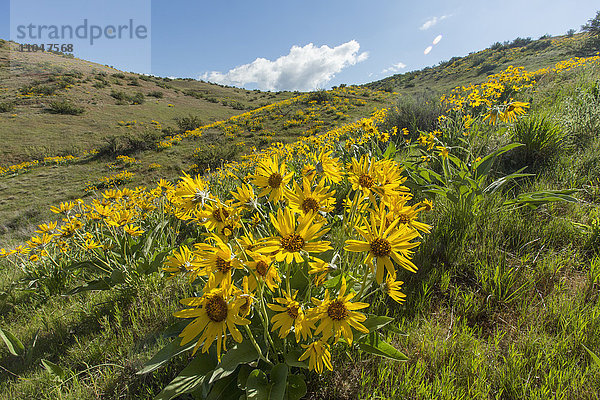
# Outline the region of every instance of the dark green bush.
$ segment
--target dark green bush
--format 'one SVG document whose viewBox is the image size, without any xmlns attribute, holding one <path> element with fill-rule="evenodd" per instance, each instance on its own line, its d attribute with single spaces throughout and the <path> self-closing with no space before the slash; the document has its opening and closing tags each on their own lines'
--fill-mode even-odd
<svg viewBox="0 0 600 400">
<path fill-rule="evenodd" d="M 66 100 L 61 101 L 57 101 L 50 103 L 48 111 L 55 114 L 72 115 L 79 115 L 83 113 L 85 108 L 79 107 Z"/>
<path fill-rule="evenodd" d="M 143 104 L 145 100 L 144 94 L 140 92 L 136 92 L 135 94 L 129 94 L 125 92 L 121 91 L 116 91 L 111 91 L 111 96 L 117 100 L 117 104 Z"/>
<path fill-rule="evenodd" d="M 203 125 L 202 120 L 197 116 L 190 115 L 186 117 L 178 117 L 174 118 L 179 129 L 181 133 L 182 132 L 194 130 Z"/>
<path fill-rule="evenodd" d="M 438 122 L 438 117 L 443 114 L 443 110 L 439 101 L 439 97 L 432 94 L 420 94 L 413 97 L 409 96 L 404 96 L 399 99 L 397 106 L 388 113 L 386 122 L 382 130 L 389 129 L 395 126 L 399 132 L 404 128 L 408 129 L 410 133 L 410 138 L 414 140 L 418 137 L 418 131 L 422 131 L 427 132 L 436 129 Z"/>
<path fill-rule="evenodd" d="M 164 96 L 163 92 L 159 91 L 152 91 L 148 93 L 147 96 L 157 98 L 163 98 Z"/>
<path fill-rule="evenodd" d="M 563 143 L 564 134 L 561 127 L 547 116 L 533 114 L 518 120 L 513 127 L 513 141 L 525 144 L 522 147 L 515 149 L 511 155 L 520 166 L 528 165 L 533 166 L 544 164 L 556 154 L 560 149 Z"/>
<path fill-rule="evenodd" d="M 319 90 L 317 91 L 311 92 L 308 97 L 307 102 L 314 101 L 315 101 L 319 104 L 321 104 L 327 101 L 329 101 L 333 99 L 333 94 L 327 91 L 323 90 Z"/>
<path fill-rule="evenodd" d="M 0 103 L 0 113 L 13 111 L 15 107 L 15 104 L 16 103 L 8 101 L 10 102 L 6 102 Z"/>
</svg>

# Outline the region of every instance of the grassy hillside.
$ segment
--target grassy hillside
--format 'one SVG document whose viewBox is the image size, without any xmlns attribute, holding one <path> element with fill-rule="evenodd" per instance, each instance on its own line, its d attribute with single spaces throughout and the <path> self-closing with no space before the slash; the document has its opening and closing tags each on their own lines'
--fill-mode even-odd
<svg viewBox="0 0 600 400">
<path fill-rule="evenodd" d="M 222 392 L 236 399 L 272 392 L 298 399 L 414 398 L 541 399 L 596 399 L 600 383 L 600 368 L 592 354 L 600 354 L 600 158 L 600 56 L 557 62 L 550 62 L 532 70 L 511 68 L 442 91 L 434 102 L 398 101 L 395 109 L 384 110 L 397 96 L 368 88 L 346 87 L 329 91 L 294 95 L 237 116 L 190 129 L 168 130 L 162 121 L 115 121 L 121 137 L 74 159 L 40 160 L 27 171 L 19 169 L 0 178 L 7 215 L 16 215 L 11 246 L 0 250 L 0 326 L 6 347 L 0 346 L 0 398 L 173 398 L 164 387 L 190 392 L 177 398 L 215 398 Z M 215 344 L 210 352 L 180 352 L 178 333 L 203 311 L 208 318 L 196 332 L 220 339 L 220 333 L 203 329 L 227 321 L 223 364 L 217 365 Z M 28 227 L 39 215 L 20 214 L 33 202 L 41 204 L 52 194 L 58 225 Z M 137 173 L 128 184 L 136 189 L 106 187 L 93 178 L 126 171 Z M 205 174 L 157 184 L 159 177 L 181 176 L 181 170 Z M 169 361 L 136 374 L 164 346 L 160 358 Z M 276 315 L 295 326 L 292 334 L 272 325 Z M 123 139 L 159 131 L 151 144 Z M 17 247 L 17 228 L 22 236 L 38 230 L 27 243 Z M 57 202 L 83 192 L 83 202 Z M 201 83 L 176 82 L 192 89 Z"/>
</svg>

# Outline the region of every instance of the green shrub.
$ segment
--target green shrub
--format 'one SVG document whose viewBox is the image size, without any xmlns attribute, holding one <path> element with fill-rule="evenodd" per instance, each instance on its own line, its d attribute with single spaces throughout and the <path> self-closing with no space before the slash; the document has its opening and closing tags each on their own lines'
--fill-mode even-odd
<svg viewBox="0 0 600 400">
<path fill-rule="evenodd" d="M 421 94 L 413 97 L 409 96 L 404 96 L 400 98 L 396 107 L 388 112 L 387 120 L 382 129 L 390 129 L 395 126 L 399 132 L 404 128 L 408 129 L 410 133 L 410 138 L 414 140 L 418 137 L 418 131 L 422 131 L 427 132 L 436 129 L 438 122 L 438 117 L 444 113 L 437 96 L 426 94 Z"/>
<path fill-rule="evenodd" d="M 176 117 L 175 120 L 180 131 L 181 132 L 190 131 L 198 128 L 203 125 L 202 120 L 197 116 L 190 115 L 186 117 Z"/>
<path fill-rule="evenodd" d="M 0 103 L 0 113 L 4 112 L 8 112 L 13 111 L 15 107 L 15 104 L 16 103 L 8 101 L 10 102 L 6 102 Z"/>
<path fill-rule="evenodd" d="M 311 92 L 308 97 L 307 102 L 314 101 L 315 101 L 319 104 L 321 104 L 327 101 L 329 101 L 333 99 L 333 94 L 324 90 L 319 90 L 317 91 Z"/>
<path fill-rule="evenodd" d="M 117 100 L 117 104 L 143 104 L 145 100 L 144 94 L 140 92 L 136 92 L 136 93 L 132 95 L 122 91 L 116 91 L 111 91 L 111 96 Z"/>
<path fill-rule="evenodd" d="M 112 74 L 112 77 L 119 79 L 125 79 L 125 75 L 122 73 L 114 73 L 116 74 Z"/>
<path fill-rule="evenodd" d="M 50 103 L 48 111 L 55 114 L 72 115 L 79 115 L 83 113 L 85 108 L 79 107 L 66 100 L 61 101 L 57 101 Z"/>
<path fill-rule="evenodd" d="M 157 98 L 163 98 L 164 96 L 163 92 L 159 91 L 152 91 L 148 93 L 147 96 Z"/>
</svg>

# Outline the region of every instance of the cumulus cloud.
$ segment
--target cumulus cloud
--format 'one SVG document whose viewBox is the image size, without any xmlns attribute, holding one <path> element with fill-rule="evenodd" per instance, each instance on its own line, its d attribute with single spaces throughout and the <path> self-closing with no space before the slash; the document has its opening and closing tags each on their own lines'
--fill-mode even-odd
<svg viewBox="0 0 600 400">
<path fill-rule="evenodd" d="M 388 73 L 392 72 L 393 73 L 397 72 L 406 67 L 406 64 L 402 63 L 403 62 L 399 62 L 383 70 L 382 73 Z"/>
<path fill-rule="evenodd" d="M 368 52 L 359 53 L 360 46 L 357 41 L 352 40 L 332 48 L 326 45 L 318 47 L 311 43 L 302 47 L 294 45 L 290 50 L 289 54 L 280 57 L 275 60 L 270 60 L 263 58 L 258 58 L 251 63 L 238 66 L 224 73 L 217 71 L 207 72 L 200 77 L 204 80 L 221 84 L 241 86 L 253 83 L 262 90 L 313 90 L 320 87 L 329 81 L 344 68 L 368 59 Z"/>
<path fill-rule="evenodd" d="M 419 29 L 421 30 L 425 30 L 429 29 L 435 25 L 439 22 L 452 16 L 450 15 L 443 15 L 439 17 L 435 16 L 427 20 Z"/>
</svg>

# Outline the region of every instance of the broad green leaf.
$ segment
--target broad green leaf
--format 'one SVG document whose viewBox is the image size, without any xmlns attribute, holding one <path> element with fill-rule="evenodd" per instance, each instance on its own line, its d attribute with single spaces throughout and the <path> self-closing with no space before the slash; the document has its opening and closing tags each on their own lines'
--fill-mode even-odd
<svg viewBox="0 0 600 400">
<path fill-rule="evenodd" d="M 516 172 L 498 179 L 490 184 L 489 186 L 484 189 L 484 192 L 489 193 L 493 193 L 502 188 L 506 184 L 515 179 L 522 177 L 534 176 L 534 174 L 524 173 L 520 173 L 526 168 L 522 168 Z"/>
<path fill-rule="evenodd" d="M 600 368 L 600 358 L 594 353 L 584 345 L 582 345 L 587 352 L 588 352 L 592 359 L 595 363 L 598 368 Z"/>
<path fill-rule="evenodd" d="M 47 360 L 41 358 L 41 362 L 46 370 L 52 375 L 59 379 L 60 381 L 64 381 L 65 375 L 66 377 L 66 372 L 63 368 L 56 364 Z"/>
<path fill-rule="evenodd" d="M 125 282 L 125 277 L 122 270 L 118 269 L 114 269 L 111 273 L 111 281 L 113 285 L 120 284 Z"/>
<path fill-rule="evenodd" d="M 248 400 L 269 400 L 269 392 L 270 386 L 266 375 L 263 371 L 259 369 L 255 369 L 249 374 L 246 384 L 246 396 Z"/>
<path fill-rule="evenodd" d="M 182 339 L 178 337 L 169 344 L 164 347 L 155 355 L 148 361 L 144 364 L 144 368 L 137 372 L 138 376 L 155 370 L 166 363 L 172 358 L 180 354 L 193 348 L 195 342 L 193 341 L 183 346 L 180 345 Z"/>
<path fill-rule="evenodd" d="M 518 147 L 523 146 L 523 144 L 519 143 L 512 143 L 502 147 L 494 152 L 488 155 L 478 162 L 474 164 L 475 171 L 477 176 L 484 176 L 488 175 L 495 160 L 498 156 Z"/>
<path fill-rule="evenodd" d="M 19 356 L 23 354 L 25 350 L 25 348 L 21 341 L 18 339 L 11 333 L 0 328 L 0 336 L 8 347 L 9 351 L 12 355 Z"/>
<path fill-rule="evenodd" d="M 503 206 L 512 205 L 527 205 L 535 207 L 552 202 L 564 201 L 571 202 L 578 202 L 578 200 L 570 195 L 576 191 L 572 190 L 548 190 L 546 191 L 531 192 L 520 194 L 516 198 L 504 202 Z"/>
<path fill-rule="evenodd" d="M 287 381 L 286 400 L 299 400 L 305 395 L 307 391 L 307 387 L 303 375 L 293 374 L 288 376 Z"/>
<path fill-rule="evenodd" d="M 285 362 L 288 366 L 292 367 L 296 367 L 308 369 L 308 365 L 309 364 L 304 361 L 298 361 L 299 357 L 304 353 L 300 350 L 291 350 L 284 355 Z"/>
<path fill-rule="evenodd" d="M 394 318 L 385 316 L 369 315 L 363 324 L 369 331 L 369 332 L 373 332 L 378 330 L 385 326 L 394 321 Z"/>
<path fill-rule="evenodd" d="M 83 285 L 75 288 L 65 294 L 71 295 L 87 291 L 100 290 L 106 290 L 111 288 L 110 282 L 103 278 L 91 281 L 90 281 Z"/>
<path fill-rule="evenodd" d="M 398 361 L 407 361 L 408 357 L 388 343 L 381 339 L 377 333 L 372 333 L 367 336 L 363 338 L 358 342 L 359 348 L 363 351 L 376 355 L 384 357 Z"/>
<path fill-rule="evenodd" d="M 237 375 L 237 385 L 239 389 L 245 392 L 246 388 L 246 383 L 252 369 L 249 365 L 245 364 L 243 364 L 240 368 Z M 245 393 L 244 396 L 245 398 Z"/>
<path fill-rule="evenodd" d="M 178 376 L 171 381 L 153 400 L 170 400 L 175 397 L 182 394 L 192 392 L 201 386 L 204 382 L 208 374 L 213 370 L 216 365 L 216 357 L 210 353 L 202 353 L 196 356 L 181 372 Z"/>
<path fill-rule="evenodd" d="M 254 361 L 260 357 L 257 351 L 248 339 L 237 344 L 226 352 L 221 359 L 220 363 L 216 367 L 209 380 L 210 384 L 227 376 L 233 373 L 239 365 Z"/>
<path fill-rule="evenodd" d="M 390 141 L 390 142 L 386 150 L 383 155 L 383 158 L 392 158 L 395 156 L 396 152 L 396 148 L 393 142 Z"/>
<path fill-rule="evenodd" d="M 286 390 L 288 374 L 289 374 L 289 369 L 287 365 L 283 363 L 279 363 L 273 367 L 270 374 L 271 382 L 272 387 L 271 387 L 269 399 L 272 400 L 284 400 L 284 397 Z"/>
<path fill-rule="evenodd" d="M 237 400 L 242 393 L 237 386 L 237 377 L 234 373 L 228 376 L 215 382 L 214 383 L 208 395 L 204 400 Z"/>
</svg>

